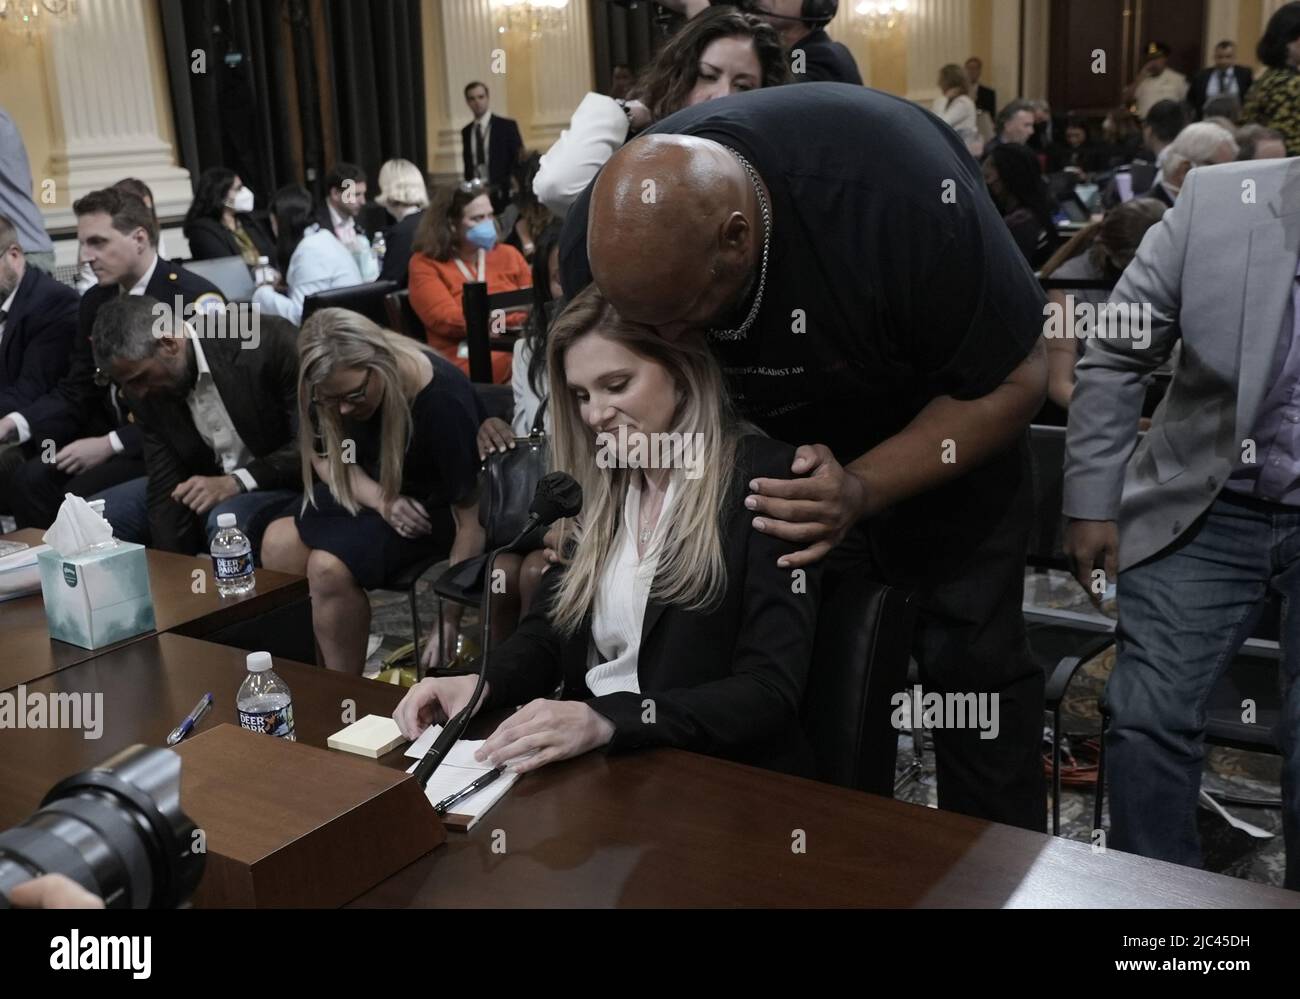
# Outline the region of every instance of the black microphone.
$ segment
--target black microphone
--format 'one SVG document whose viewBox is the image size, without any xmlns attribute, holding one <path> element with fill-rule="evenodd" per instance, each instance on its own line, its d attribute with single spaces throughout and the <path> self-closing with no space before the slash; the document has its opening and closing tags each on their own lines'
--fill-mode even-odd
<svg viewBox="0 0 1300 999">
<path fill-rule="evenodd" d="M 495 549 L 490 554 L 485 568 L 484 584 L 487 589 L 483 615 L 483 649 L 476 686 L 468 703 L 456 716 L 450 719 L 414 771 L 415 778 L 423 789 L 452 746 L 457 742 L 467 725 L 484 688 L 491 641 L 491 583 L 495 559 L 500 553 L 513 547 L 539 526 L 548 526 L 558 519 L 575 516 L 582 508 L 582 489 L 573 477 L 563 472 L 551 472 L 538 482 L 526 524 L 511 541 Z"/>
</svg>

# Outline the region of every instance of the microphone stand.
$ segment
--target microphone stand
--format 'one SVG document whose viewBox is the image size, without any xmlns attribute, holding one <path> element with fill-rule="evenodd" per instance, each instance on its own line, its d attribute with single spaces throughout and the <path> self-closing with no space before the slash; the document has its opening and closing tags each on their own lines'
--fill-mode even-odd
<svg viewBox="0 0 1300 999">
<path fill-rule="evenodd" d="M 450 719 L 414 771 L 414 775 L 421 788 L 426 787 L 429 780 L 452 746 L 456 743 L 467 726 L 481 696 L 486 682 L 486 670 L 491 644 L 491 586 L 495 560 L 498 554 L 517 545 L 530 532 L 542 523 L 543 517 L 533 511 L 522 530 L 511 541 L 491 551 L 485 567 L 484 583 L 486 596 L 483 614 L 483 654 L 481 658 L 476 686 L 468 703 L 457 715 Z"/>
</svg>

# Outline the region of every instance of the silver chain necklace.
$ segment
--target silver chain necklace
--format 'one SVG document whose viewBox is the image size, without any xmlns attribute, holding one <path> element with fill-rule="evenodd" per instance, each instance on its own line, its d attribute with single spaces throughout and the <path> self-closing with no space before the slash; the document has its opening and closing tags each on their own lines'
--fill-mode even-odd
<svg viewBox="0 0 1300 999">
<path fill-rule="evenodd" d="M 746 171 L 754 187 L 763 219 L 764 233 L 763 249 L 758 287 L 753 303 L 744 321 L 737 328 L 725 330 L 710 329 L 707 334 L 711 339 L 729 341 L 741 340 L 745 337 L 757 318 L 762 302 L 768 266 L 772 222 L 770 205 L 758 173 L 745 157 L 732 148 L 723 146 L 739 161 Z"/>
</svg>

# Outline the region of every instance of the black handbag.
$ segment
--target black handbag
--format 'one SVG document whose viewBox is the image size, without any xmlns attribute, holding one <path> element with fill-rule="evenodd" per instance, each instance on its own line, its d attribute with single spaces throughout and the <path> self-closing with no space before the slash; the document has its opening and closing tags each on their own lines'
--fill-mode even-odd
<svg viewBox="0 0 1300 999">
<path fill-rule="evenodd" d="M 502 452 L 493 451 L 483 460 L 479 512 L 479 520 L 485 531 L 485 550 L 490 551 L 511 541 L 527 522 L 531 505 L 538 482 L 549 470 L 549 443 L 544 428 L 544 417 L 548 400 L 542 400 L 535 417 L 528 437 L 515 437 L 515 447 Z M 541 547 L 546 528 L 537 528 L 526 536 L 514 549 L 524 553 Z"/>
</svg>

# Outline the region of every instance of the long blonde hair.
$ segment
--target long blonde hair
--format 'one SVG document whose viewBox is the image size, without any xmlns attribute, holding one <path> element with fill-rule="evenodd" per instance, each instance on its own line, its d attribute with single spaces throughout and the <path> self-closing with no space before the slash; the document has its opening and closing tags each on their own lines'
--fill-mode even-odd
<svg viewBox="0 0 1300 999">
<path fill-rule="evenodd" d="M 694 610 L 710 607 L 721 599 L 727 584 L 721 533 L 734 473 L 736 446 L 741 430 L 731 411 L 718 364 L 702 339 L 668 343 L 649 328 L 623 320 L 594 285 L 579 294 L 556 320 L 549 333 L 547 365 L 553 426 L 553 456 L 555 468 L 573 475 L 583 490 L 583 508 L 579 517 L 562 525 L 561 546 L 574 537 L 578 544 L 550 610 L 552 623 L 563 635 L 575 632 L 592 609 L 607 560 L 611 558 L 633 469 L 598 467 L 596 435 L 582 418 L 576 400 L 566 384 L 565 361 L 568 350 L 588 335 L 599 335 L 665 368 L 677 387 L 678 403 L 670 430 L 701 441 L 701 475 L 693 480 L 674 469 L 674 500 L 651 591 L 652 599 Z"/>
<path fill-rule="evenodd" d="M 404 390 L 400 362 L 402 358 L 420 360 L 422 349 L 411 339 L 384 329 L 360 314 L 339 307 L 317 310 L 303 325 L 299 338 L 299 368 L 298 385 L 299 437 L 305 495 L 303 505 L 313 502 L 312 458 L 318 456 L 314 449 L 313 411 L 328 463 L 331 492 L 338 503 L 354 515 L 361 510 L 352 490 L 350 470 L 356 464 L 344 460 L 342 420 L 337 410 L 329 406 L 313 407 L 313 391 L 335 371 L 346 368 L 366 369 L 383 388 L 379 486 L 385 502 L 400 495 L 403 462 L 412 434 L 410 404 Z"/>
</svg>

